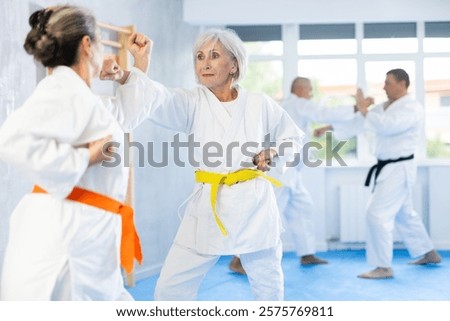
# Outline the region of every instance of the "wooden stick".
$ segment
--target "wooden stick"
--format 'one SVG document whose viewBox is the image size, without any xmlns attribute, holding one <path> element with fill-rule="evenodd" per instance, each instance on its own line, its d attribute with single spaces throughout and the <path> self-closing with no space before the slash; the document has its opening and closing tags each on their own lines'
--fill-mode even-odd
<svg viewBox="0 0 450 321">
<path fill-rule="evenodd" d="M 119 50 L 118 57 L 118 62 L 121 68 L 129 70 L 129 54 L 127 50 L 128 35 L 135 32 L 135 26 L 131 25 L 132 26 L 127 26 L 128 33 L 119 33 L 119 41 L 122 45 L 122 49 Z M 131 163 L 129 169 L 129 178 L 127 191 L 125 203 L 130 206 L 134 208 L 134 177 L 133 158 L 130 154 L 130 159 Z M 126 275 L 126 284 L 130 287 L 135 287 L 135 277 L 133 272 Z M 132 141 L 132 133 L 130 133 L 126 135 L 129 143 Z"/>
<path fill-rule="evenodd" d="M 97 22 L 97 25 L 102 28 L 110 30 L 119 32 L 120 33 L 128 34 L 129 36 L 132 32 L 129 29 L 125 28 L 119 27 L 105 23 L 99 22 Z"/>
<path fill-rule="evenodd" d="M 104 45 L 116 48 L 121 49 L 123 48 L 122 44 L 116 41 L 109 40 L 105 39 L 102 39 L 101 41 Z"/>
<path fill-rule="evenodd" d="M 104 23 L 97 21 L 98 27 L 118 32 L 118 41 L 106 40 L 102 40 L 102 44 L 118 49 L 117 57 L 117 61 L 121 68 L 127 70 L 129 69 L 129 54 L 126 48 L 127 48 L 128 37 L 135 31 L 135 26 L 132 25 L 124 27 L 119 27 Z M 129 169 L 129 177 L 126 196 L 125 204 L 134 207 L 134 172 L 132 164 L 133 160 L 132 156 L 130 154 L 130 159 L 131 163 Z M 127 286 L 131 287 L 135 287 L 135 277 L 133 272 L 129 274 L 125 272 L 125 282 Z M 132 139 L 131 133 L 127 134 L 125 139 L 127 139 L 129 143 Z"/>
</svg>

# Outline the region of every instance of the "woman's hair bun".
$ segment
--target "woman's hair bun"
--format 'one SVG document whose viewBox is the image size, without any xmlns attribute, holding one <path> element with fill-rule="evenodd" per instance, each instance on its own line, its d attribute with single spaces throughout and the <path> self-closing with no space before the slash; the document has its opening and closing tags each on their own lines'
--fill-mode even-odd
<svg viewBox="0 0 450 321">
<path fill-rule="evenodd" d="M 24 44 L 26 52 L 34 56 L 35 59 L 39 61 L 45 66 L 51 65 L 58 51 L 58 42 L 56 38 L 48 32 L 47 27 L 48 22 L 53 11 L 46 9 L 45 9 L 34 12 L 29 18 L 29 24 L 32 29 L 28 34 Z"/>
<path fill-rule="evenodd" d="M 89 36 L 92 41 L 96 41 L 96 22 L 94 16 L 89 12 L 84 9 L 78 7 L 66 5 L 67 6 L 54 6 L 49 9 L 45 9 L 34 12 L 29 18 L 29 23 L 31 28 L 24 42 L 24 49 L 38 61 L 42 63 L 46 67 L 54 67 L 62 65 L 67 66 L 71 66 L 77 62 L 80 42 L 84 36 Z"/>
<path fill-rule="evenodd" d="M 44 33 L 46 32 L 46 26 L 50 17 L 52 13 L 52 10 L 43 9 L 33 13 L 29 18 L 29 25 L 33 28 L 31 29 L 36 29 Z"/>
</svg>

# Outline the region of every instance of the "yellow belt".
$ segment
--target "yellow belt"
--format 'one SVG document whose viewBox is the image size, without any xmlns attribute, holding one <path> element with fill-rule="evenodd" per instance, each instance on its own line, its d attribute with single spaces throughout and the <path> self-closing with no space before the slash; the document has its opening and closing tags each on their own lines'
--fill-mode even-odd
<svg viewBox="0 0 450 321">
<path fill-rule="evenodd" d="M 235 184 L 253 179 L 260 177 L 267 180 L 277 187 L 281 187 L 283 185 L 279 181 L 274 178 L 267 175 L 263 172 L 259 170 L 251 169 L 242 169 L 231 173 L 225 174 L 203 171 L 200 170 L 195 172 L 196 182 L 201 183 L 206 183 L 211 184 L 211 204 L 215 220 L 221 232 L 225 236 L 227 236 L 227 231 L 220 219 L 217 213 L 216 208 L 216 204 L 219 185 L 224 185 L 230 186 Z"/>
</svg>

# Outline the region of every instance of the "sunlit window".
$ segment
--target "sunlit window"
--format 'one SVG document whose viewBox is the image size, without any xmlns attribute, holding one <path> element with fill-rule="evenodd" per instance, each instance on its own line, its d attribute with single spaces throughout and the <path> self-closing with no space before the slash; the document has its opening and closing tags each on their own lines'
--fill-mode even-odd
<svg viewBox="0 0 450 321">
<path fill-rule="evenodd" d="M 450 100 L 450 69 L 450 58 L 424 58 L 424 65 L 425 94 L 426 126 L 427 152 L 429 158 L 450 158 L 450 110 L 449 106 Z"/>
<path fill-rule="evenodd" d="M 243 41 L 249 55 L 283 55 L 283 46 L 281 25 L 252 25 L 248 26 L 230 25 L 227 28 L 234 30 Z"/>
<path fill-rule="evenodd" d="M 267 42 L 259 41 L 256 41 L 252 42 L 245 42 L 244 44 L 248 55 L 272 55 L 281 56 L 283 53 L 283 43 L 280 41 L 265 41 Z"/>
<path fill-rule="evenodd" d="M 320 105 L 332 108 L 337 106 L 348 105 L 354 105 L 355 101 L 353 96 L 356 92 L 357 86 L 356 82 L 357 70 L 356 59 L 300 59 L 298 62 L 298 75 L 312 79 L 314 96 L 312 99 Z M 339 152 L 340 156 L 344 158 L 356 158 L 356 138 L 349 139 Z M 326 149 L 320 149 L 314 155 L 320 159 L 324 159 L 327 157 L 326 153 Z M 323 138 L 311 138 L 318 142 L 324 147 L 327 139 Z M 313 123 L 312 128 L 320 127 L 327 124 Z"/>
<path fill-rule="evenodd" d="M 416 53 L 418 50 L 418 40 L 415 38 L 401 38 L 397 39 L 396 38 L 392 39 L 363 39 L 362 48 L 364 54 L 368 54 L 391 53 L 389 54 L 398 53 Z"/>
<path fill-rule="evenodd" d="M 423 40 L 423 47 L 425 53 L 441 53 L 446 52 L 450 53 L 450 22 L 425 22 L 425 37 Z"/>
<path fill-rule="evenodd" d="M 326 55 L 349 54 L 356 54 L 357 48 L 357 44 L 356 39 L 340 39 L 342 40 L 334 39 L 329 39 L 325 40 L 322 39 L 318 40 L 298 40 L 298 55 Z"/>
<path fill-rule="evenodd" d="M 281 31 L 281 25 L 236 26 L 226 26 L 236 31 L 243 42 L 249 57 L 249 61 L 247 74 L 240 85 L 250 91 L 264 93 L 270 96 L 276 100 L 281 101 L 283 97 L 283 64 L 281 59 L 283 54 L 283 45 Z"/>
<path fill-rule="evenodd" d="M 278 60 L 272 60 L 268 61 L 255 61 L 249 63 L 246 77 L 240 84 L 249 91 L 257 92 L 261 92 L 266 94 L 278 101 L 281 101 L 283 96 L 282 87 L 283 75 L 282 62 Z"/>
<path fill-rule="evenodd" d="M 351 54 L 356 54 L 357 48 L 357 43 L 355 37 L 355 24 L 314 24 L 310 25 L 299 25 L 299 40 L 297 44 L 298 55 L 328 55 Z"/>
<path fill-rule="evenodd" d="M 387 53 L 391 54 L 396 53 L 414 53 L 418 51 L 418 43 L 416 29 L 416 23 L 366 23 L 364 26 L 364 38 L 362 42 L 362 50 L 364 54 L 374 54 Z"/>
<path fill-rule="evenodd" d="M 316 81 L 317 89 L 322 95 L 353 95 L 356 89 L 357 71 L 356 59 L 300 59 L 298 62 L 298 75 L 309 78 Z"/>
<path fill-rule="evenodd" d="M 450 52 L 450 39 L 448 38 L 425 38 L 423 41 L 424 52 L 429 53 L 437 53 Z"/>
</svg>

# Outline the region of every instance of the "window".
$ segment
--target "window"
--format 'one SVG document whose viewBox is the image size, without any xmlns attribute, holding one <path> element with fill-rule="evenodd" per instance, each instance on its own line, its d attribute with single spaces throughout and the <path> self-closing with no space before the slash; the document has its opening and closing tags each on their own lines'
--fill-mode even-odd
<svg viewBox="0 0 450 321">
<path fill-rule="evenodd" d="M 354 105 L 354 100 L 353 96 L 356 92 L 356 83 L 357 67 L 355 59 L 300 59 L 298 62 L 298 74 L 304 77 L 310 78 L 312 82 L 314 95 L 312 99 L 319 104 L 331 108 L 336 106 L 349 105 Z M 340 149 L 339 154 L 344 159 L 356 157 L 356 139 L 352 138 L 346 142 L 342 149 Z M 314 154 L 317 158 L 323 160 L 327 157 L 325 147 Z M 312 137 L 312 140 L 319 142 L 321 146 L 325 146 L 327 142 L 326 137 L 316 138 Z M 327 124 L 315 123 L 310 127 L 315 128 L 320 127 Z M 333 145 L 337 144 L 334 141 Z"/>
<path fill-rule="evenodd" d="M 425 53 L 435 53 L 450 52 L 450 22 L 425 22 L 425 37 L 423 41 L 423 47 Z"/>
<path fill-rule="evenodd" d="M 276 100 L 280 101 L 283 96 L 282 88 L 283 84 L 283 64 L 281 59 L 283 54 L 282 30 L 280 25 L 241 26 L 235 26 L 231 25 L 226 27 L 234 30 L 243 41 L 249 56 L 249 62 L 247 74 L 241 85 L 249 91 L 262 92 L 267 94 Z"/>
<path fill-rule="evenodd" d="M 397 23 L 365 23 L 276 25 L 258 26 L 232 26 L 244 41 L 250 57 L 249 72 L 242 85 L 251 90 L 264 92 L 279 100 L 288 93 L 292 79 L 297 75 L 310 78 L 313 83 L 315 101 L 330 107 L 343 104 L 353 104 L 356 88 L 360 87 L 378 103 L 385 101 L 387 97 L 383 89 L 386 72 L 395 68 L 403 68 L 408 72 L 411 82 L 408 92 L 424 104 L 425 112 L 425 124 L 422 150 L 418 155 L 427 156 L 431 158 L 450 158 L 450 99 L 450 21 L 424 22 L 413 21 Z M 359 159 L 372 159 L 373 143 L 370 137 L 362 136 L 352 142 L 344 157 L 351 157 L 356 154 Z"/>
<path fill-rule="evenodd" d="M 272 25 L 250 26 L 237 26 L 229 25 L 227 28 L 234 30 L 243 41 L 249 55 L 276 55 L 280 56 L 283 54 L 282 31 L 280 25 Z"/>
<path fill-rule="evenodd" d="M 450 105 L 450 75 L 448 71 L 450 70 L 450 58 L 432 58 L 424 58 L 425 103 L 426 117 L 425 133 L 427 141 L 427 155 L 431 158 L 450 158 L 450 108 L 447 107 Z"/>
<path fill-rule="evenodd" d="M 356 54 L 357 46 L 355 35 L 355 24 L 335 24 L 323 25 L 317 24 L 319 25 L 299 25 L 299 39 L 297 47 L 299 55 L 322 55 L 345 54 Z"/>
<path fill-rule="evenodd" d="M 281 25 L 269 25 L 247 26 L 242 26 L 228 25 L 227 28 L 234 30 L 239 36 L 243 42 L 264 41 L 268 41 L 277 40 L 281 41 L 282 37 L 282 32 Z"/>
<path fill-rule="evenodd" d="M 245 42 L 244 45 L 247 51 L 247 54 L 251 56 L 254 55 L 269 55 L 282 56 L 283 52 L 283 45 L 282 41 L 269 41 L 265 42 L 261 41 L 255 41 L 253 42 Z"/>
<path fill-rule="evenodd" d="M 431 158 L 450 159 L 450 107 L 450 76 L 448 71 L 450 70 L 450 22 L 425 22 L 425 36 L 423 40 L 423 45 L 425 56 L 423 63 L 424 71 L 424 99 L 426 114 L 426 124 L 425 128 L 427 157 Z"/>
<path fill-rule="evenodd" d="M 440 103 L 441 107 L 450 107 L 450 96 L 441 95 L 440 98 Z"/>
<path fill-rule="evenodd" d="M 356 59 L 357 47 L 357 42 L 355 38 L 355 24 L 315 24 L 313 25 L 299 25 L 299 39 L 297 42 L 297 52 L 299 56 L 298 65 L 298 75 L 311 79 L 313 84 L 314 96 L 313 98 L 318 104 L 332 108 L 332 107 L 346 105 L 354 105 L 354 100 L 353 95 L 355 94 L 357 81 L 357 63 Z M 339 153 L 342 158 L 356 158 L 356 139 L 353 138 L 346 142 L 344 146 Z M 314 153 L 317 158 L 324 160 L 327 156 L 325 152 L 327 148 L 323 148 Z M 326 146 L 327 142 L 325 137 L 318 138 L 312 137 L 312 140 L 319 142 L 322 146 Z M 310 127 L 315 128 L 326 124 L 315 123 Z M 334 145 L 338 142 L 331 142 Z"/>
<path fill-rule="evenodd" d="M 299 40 L 297 49 L 299 55 L 331 55 L 352 54 L 356 54 L 357 48 L 357 44 L 355 39 L 347 39 L 337 40 L 339 39 L 319 40 L 310 39 L 308 40 Z"/>
<path fill-rule="evenodd" d="M 387 53 L 391 54 L 396 53 L 414 53 L 418 51 L 418 41 L 416 37 L 416 23 L 369 23 L 364 25 L 364 38 L 362 42 L 362 49 L 364 54 L 370 54 Z"/>
<path fill-rule="evenodd" d="M 300 59 L 298 62 L 298 74 L 315 81 L 318 92 L 325 96 L 339 96 L 354 95 L 356 91 L 356 85 L 357 67 L 355 59 Z"/>
<path fill-rule="evenodd" d="M 247 90 L 255 92 L 261 92 L 266 94 L 278 101 L 281 101 L 283 97 L 282 87 L 283 75 L 282 62 L 279 60 L 271 60 L 267 61 L 254 61 L 249 63 L 246 77 L 241 84 Z"/>
</svg>

